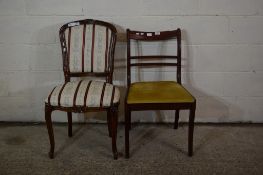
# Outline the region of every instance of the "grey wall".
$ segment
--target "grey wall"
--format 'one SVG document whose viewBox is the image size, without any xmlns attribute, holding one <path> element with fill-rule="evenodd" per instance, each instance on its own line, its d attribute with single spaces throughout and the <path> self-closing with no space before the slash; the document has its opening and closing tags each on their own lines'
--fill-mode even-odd
<svg viewBox="0 0 263 175">
<path fill-rule="evenodd" d="M 104 20 L 115 24 L 119 31 L 116 52 L 114 83 L 120 86 L 124 95 L 126 77 L 125 63 L 126 59 L 125 32 L 126 28 L 149 31 L 170 30 L 179 27 L 183 30 L 183 83 L 198 99 L 196 122 L 237 122 L 242 121 L 263 122 L 263 8 L 263 0 L 145 0 L 98 0 L 94 1 L 84 0 L 0 0 L 0 121 L 44 121 L 44 100 L 50 90 L 57 84 L 63 82 L 62 63 L 58 35 L 59 27 L 64 23 L 78 19 L 92 18 Z M 133 72 L 137 80 L 155 80 L 160 78 L 169 79 L 175 79 L 174 69 L 147 69 Z M 133 113 L 133 119 L 137 121 L 167 121 L 173 121 L 174 113 L 170 111 L 162 112 L 155 111 L 151 112 Z M 75 121 L 85 121 L 105 122 L 105 113 L 89 115 L 83 119 L 83 115 L 76 115 Z M 66 121 L 65 113 L 55 112 L 53 116 L 55 121 Z M 156 49 L 153 45 L 145 44 L 146 51 L 152 51 Z M 172 43 L 167 43 L 164 50 L 173 51 Z M 187 121 L 187 112 L 183 112 L 181 120 Z M 120 120 L 123 120 L 123 108 L 121 105 Z"/>
</svg>

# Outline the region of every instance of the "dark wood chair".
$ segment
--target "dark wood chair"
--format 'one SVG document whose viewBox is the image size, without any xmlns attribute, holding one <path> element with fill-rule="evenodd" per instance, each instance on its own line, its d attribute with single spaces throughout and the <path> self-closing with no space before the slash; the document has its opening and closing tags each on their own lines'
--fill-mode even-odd
<svg viewBox="0 0 263 175">
<path fill-rule="evenodd" d="M 72 137 L 72 112 L 81 113 L 92 111 L 107 111 L 107 119 L 109 135 L 112 139 L 112 148 L 114 159 L 117 159 L 118 153 L 117 154 L 116 140 L 118 116 L 118 108 L 120 96 L 119 89 L 112 84 L 112 80 L 114 65 L 114 55 L 116 40 L 116 29 L 113 25 L 106 22 L 91 19 L 87 19 L 68 23 L 62 26 L 59 33 L 62 51 L 64 76 L 65 78 L 65 83 L 57 86 L 52 90 L 45 101 L 45 118 L 51 145 L 49 155 L 50 158 L 54 158 L 54 149 L 55 145 L 51 117 L 51 113 L 55 110 L 66 111 L 68 119 L 68 136 Z M 105 81 L 99 80 L 94 80 L 94 77 L 101 78 L 105 78 Z M 71 81 L 71 77 L 80 77 L 73 81 Z M 82 77 L 91 77 L 85 79 Z"/>
<path fill-rule="evenodd" d="M 128 86 L 126 95 L 125 104 L 125 157 L 129 159 L 129 132 L 131 128 L 131 111 L 158 110 L 175 110 L 175 116 L 174 129 L 178 128 L 179 111 L 181 110 L 190 109 L 189 121 L 188 142 L 188 155 L 192 157 L 193 151 L 193 137 L 194 123 L 196 104 L 196 99 L 182 86 L 181 81 L 181 33 L 180 29 L 172 31 L 152 32 L 132 31 L 127 28 L 127 86 Z M 152 67 L 159 66 L 173 66 L 177 67 L 176 72 L 177 76 L 177 81 L 151 81 L 137 82 L 131 83 L 131 67 L 137 67 L 139 66 L 148 66 Z M 131 40 L 138 42 L 154 42 L 170 40 L 171 39 L 177 39 L 177 55 L 131 55 Z M 163 62 L 162 59 L 170 60 L 170 62 Z M 156 62 L 157 59 L 160 62 Z"/>
</svg>

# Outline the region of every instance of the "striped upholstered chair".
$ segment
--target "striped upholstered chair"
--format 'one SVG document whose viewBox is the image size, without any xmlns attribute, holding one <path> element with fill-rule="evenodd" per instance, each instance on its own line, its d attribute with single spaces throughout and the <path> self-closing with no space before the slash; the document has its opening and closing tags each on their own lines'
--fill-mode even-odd
<svg viewBox="0 0 263 175">
<path fill-rule="evenodd" d="M 63 67 L 65 82 L 53 88 L 45 101 L 45 118 L 49 135 L 51 148 L 50 146 L 49 158 L 54 158 L 54 138 L 51 117 L 51 113 L 55 110 L 66 111 L 68 119 L 68 136 L 72 137 L 72 112 L 83 113 L 81 112 L 98 111 L 107 111 L 107 119 L 109 135 L 112 139 L 112 147 L 114 159 L 117 159 L 116 137 L 117 131 L 117 115 L 120 96 L 119 89 L 112 84 L 114 54 L 116 39 L 116 28 L 112 25 L 106 22 L 89 19 L 86 20 L 76 21 L 68 23 L 62 26 L 59 33 L 61 43 L 63 62 Z M 82 79 L 85 77 L 104 77 L 105 81 L 91 79 Z M 80 80 L 70 81 L 71 77 L 82 77 Z"/>
</svg>

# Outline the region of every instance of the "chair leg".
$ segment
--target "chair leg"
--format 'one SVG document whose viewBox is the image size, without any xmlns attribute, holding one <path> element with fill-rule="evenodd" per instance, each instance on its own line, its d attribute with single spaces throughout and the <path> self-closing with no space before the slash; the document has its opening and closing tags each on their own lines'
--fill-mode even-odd
<svg viewBox="0 0 263 175">
<path fill-rule="evenodd" d="M 128 121 L 129 123 L 128 122 L 129 128 L 130 131 L 131 129 L 131 115 L 129 113 L 128 117 Z"/>
<path fill-rule="evenodd" d="M 193 154 L 193 138 L 194 126 L 195 112 L 195 108 L 191 108 L 190 110 L 189 117 L 189 124 L 188 139 L 188 156 L 190 156 L 190 158 Z"/>
<path fill-rule="evenodd" d="M 72 137 L 72 112 L 67 112 L 68 124 L 68 136 L 71 137 Z"/>
<path fill-rule="evenodd" d="M 131 111 L 127 109 L 127 105 L 125 108 L 125 158 L 129 158 L 129 137 L 130 123 L 131 115 Z"/>
<path fill-rule="evenodd" d="M 49 156 L 52 160 L 54 157 L 54 148 L 55 146 L 54 137 L 52 123 L 51 119 L 51 115 L 52 111 L 51 107 L 50 107 L 46 105 L 45 106 L 45 116 L 46 124 L 49 136 L 50 144 L 50 149 Z"/>
<path fill-rule="evenodd" d="M 111 111 L 109 110 L 107 110 L 107 123 L 108 127 L 109 137 L 112 137 L 111 131 L 112 133 L 111 128 L 111 120 L 112 116 L 111 115 Z"/>
<path fill-rule="evenodd" d="M 179 122 L 178 124 L 179 118 L 179 112 L 181 111 L 177 110 L 175 112 L 175 118 L 174 125 L 174 129 L 177 129 L 178 127 L 178 126 Z"/>
<path fill-rule="evenodd" d="M 112 148 L 113 154 L 115 161 L 118 157 L 118 155 L 116 143 L 117 133 L 118 117 L 118 109 L 116 108 L 112 108 L 111 111 L 112 114 L 110 115 L 111 117 L 111 132 L 112 144 Z"/>
</svg>

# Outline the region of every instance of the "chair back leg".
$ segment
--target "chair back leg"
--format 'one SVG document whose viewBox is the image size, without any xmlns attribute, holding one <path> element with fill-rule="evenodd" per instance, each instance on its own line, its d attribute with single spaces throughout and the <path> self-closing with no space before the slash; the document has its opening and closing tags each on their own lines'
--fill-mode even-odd
<svg viewBox="0 0 263 175">
<path fill-rule="evenodd" d="M 118 111 L 117 107 L 112 107 L 111 110 L 111 116 L 110 114 L 111 120 L 110 118 L 111 122 L 111 130 L 110 128 L 111 132 L 112 144 L 112 148 L 114 159 L 117 159 L 118 157 L 118 155 L 116 143 L 117 133 L 118 117 Z"/>
<path fill-rule="evenodd" d="M 107 112 L 107 121 L 108 129 L 109 137 L 112 137 L 112 133 L 111 124 L 112 126 L 111 121 L 112 115 L 110 114 L 112 114 L 110 109 L 108 109 Z"/>
<path fill-rule="evenodd" d="M 68 124 L 68 136 L 71 137 L 72 137 L 72 112 L 67 112 Z"/>
</svg>

